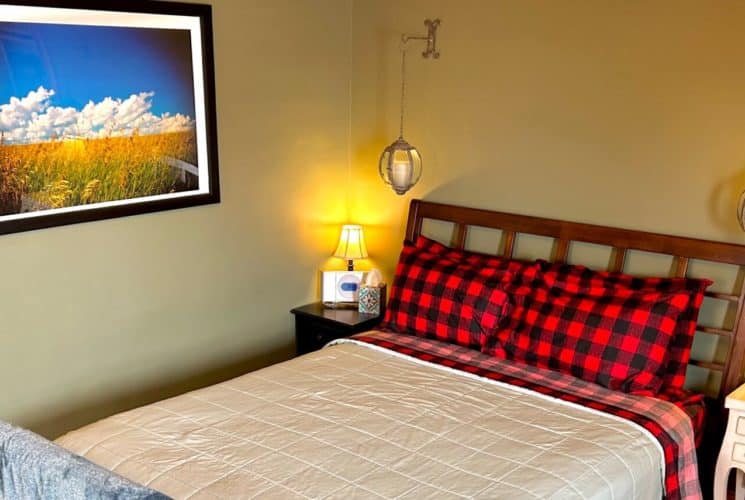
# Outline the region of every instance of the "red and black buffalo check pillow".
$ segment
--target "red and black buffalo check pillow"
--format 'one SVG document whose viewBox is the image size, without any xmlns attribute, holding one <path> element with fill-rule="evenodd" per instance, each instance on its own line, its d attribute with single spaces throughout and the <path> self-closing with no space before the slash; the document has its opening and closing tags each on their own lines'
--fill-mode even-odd
<svg viewBox="0 0 745 500">
<path fill-rule="evenodd" d="M 713 282 L 703 279 L 647 277 L 635 277 L 626 274 L 592 270 L 583 266 L 539 261 L 545 281 L 548 285 L 570 293 L 583 293 L 595 296 L 601 296 L 606 293 L 608 288 L 620 287 L 640 291 L 655 291 L 669 293 L 687 293 L 690 301 L 678 318 L 675 330 L 667 350 L 665 361 L 662 368 L 663 388 L 683 389 L 698 317 L 706 289 Z"/>
<path fill-rule="evenodd" d="M 689 299 L 682 312 L 673 308 L 676 323 L 657 376 L 651 378 L 652 386 L 656 386 L 659 379 L 666 389 L 674 390 L 683 388 L 699 311 L 703 300 L 705 288 L 712 283 L 707 280 L 683 278 L 641 278 L 619 273 L 591 270 L 583 266 L 550 263 L 543 261 L 533 263 L 450 248 L 420 235 L 415 242 L 416 247 L 459 262 L 463 265 L 472 265 L 487 271 L 492 268 L 508 270 L 513 273 L 515 280 L 508 286 L 508 292 L 516 297 L 531 296 L 533 288 L 538 293 L 546 286 L 572 294 L 586 294 L 589 298 L 613 296 L 626 290 L 666 294 L 687 294 Z M 511 325 L 519 325 L 525 312 L 523 307 L 512 307 L 508 317 L 504 321 L 500 332 L 503 337 Z M 489 335 L 486 340 L 487 345 L 481 346 L 485 352 L 500 355 L 505 353 L 495 347 L 497 335 Z"/>
<path fill-rule="evenodd" d="M 479 350 L 485 337 L 495 329 L 510 307 L 508 297 L 501 287 L 503 282 L 510 279 L 510 272 L 494 269 L 483 271 L 473 266 L 465 266 L 436 254 L 424 251 L 411 244 L 405 244 L 398 263 L 384 320 L 381 326 L 397 332 L 439 339 Z"/>
<path fill-rule="evenodd" d="M 436 241 L 420 235 L 415 242 L 415 246 L 420 249 L 427 252 L 440 255 L 444 258 L 452 260 L 464 265 L 470 265 L 485 269 L 486 274 L 495 269 L 509 271 L 515 273 L 519 273 L 528 268 L 533 268 L 537 265 L 532 262 L 523 261 L 463 250 L 455 249 L 444 245 Z"/>
<path fill-rule="evenodd" d="M 642 395 L 655 395 L 662 385 L 661 373 L 668 346 L 676 330 L 677 322 L 688 305 L 690 297 L 687 293 L 670 293 L 652 290 L 634 290 L 622 287 L 605 289 L 600 293 L 573 292 L 552 286 L 553 282 L 543 273 L 538 273 L 529 280 L 518 280 L 505 287 L 515 302 L 510 318 L 491 336 L 487 337 L 483 350 L 487 354 L 565 373 L 615 390 Z"/>
</svg>

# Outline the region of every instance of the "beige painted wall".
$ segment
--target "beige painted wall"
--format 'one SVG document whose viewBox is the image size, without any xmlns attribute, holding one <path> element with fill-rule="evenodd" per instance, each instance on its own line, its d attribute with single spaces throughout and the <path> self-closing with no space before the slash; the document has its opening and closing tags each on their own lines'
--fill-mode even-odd
<svg viewBox="0 0 745 500">
<path fill-rule="evenodd" d="M 248 369 L 289 357 L 295 346 L 290 308 L 316 298 L 316 271 L 332 250 L 339 224 L 346 220 L 347 149 L 349 88 L 350 4 L 345 0 L 214 0 L 220 169 L 223 202 L 216 205 L 3 236 L 0 252 L 2 262 L 0 352 L 0 417 L 52 436 L 117 411 L 242 373 Z"/>
<path fill-rule="evenodd" d="M 745 15 L 744 3 L 724 1 L 667 0 L 618 2 L 527 0 L 355 0 L 353 14 L 352 217 L 371 226 L 368 247 L 390 274 L 399 249 L 408 200 L 413 197 L 572 220 L 738 242 L 745 240 L 733 216 L 736 197 L 745 187 L 745 44 L 741 28 Z M 422 33 L 424 17 L 442 18 L 438 42 L 442 57 L 435 61 L 419 57 L 423 44 L 413 45 L 409 60 L 406 138 L 423 152 L 424 174 L 421 183 L 403 198 L 384 188 L 377 174 L 378 154 L 398 133 L 399 33 Z"/>
<path fill-rule="evenodd" d="M 745 17 L 745 3 L 725 1 L 668 0 L 616 2 L 529 0 L 354 0 L 353 16 L 351 218 L 367 225 L 368 246 L 375 263 L 391 277 L 401 244 L 409 199 L 416 198 L 607 225 L 743 243 L 745 238 L 734 217 L 736 199 L 745 186 L 745 43 L 741 27 Z M 400 58 L 400 33 L 423 33 L 425 17 L 441 17 L 439 61 L 421 59 L 422 42 L 414 42 L 408 60 L 406 138 L 420 149 L 424 162 L 423 180 L 402 198 L 383 186 L 377 171 L 378 155 L 398 134 Z M 726 354 L 727 341 L 701 334 L 693 347 L 696 359 L 721 361 Z M 629 272 L 660 274 L 668 271 L 670 262 L 633 254 Z M 728 293 L 733 287 L 731 269 L 694 267 L 693 274 L 713 278 L 717 289 Z M 712 392 L 719 385 L 716 373 L 691 367 L 688 379 L 689 387 Z M 702 311 L 703 323 L 717 326 L 730 321 L 723 305 L 707 300 Z M 531 240 L 517 246 L 527 251 L 523 257 L 549 257 L 550 247 Z M 591 256 L 599 266 L 609 254 Z"/>
</svg>

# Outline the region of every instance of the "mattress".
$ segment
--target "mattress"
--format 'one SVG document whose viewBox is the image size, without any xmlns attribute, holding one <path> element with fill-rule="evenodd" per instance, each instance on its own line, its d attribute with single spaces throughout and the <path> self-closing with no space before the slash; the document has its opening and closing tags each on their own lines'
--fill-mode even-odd
<svg viewBox="0 0 745 500">
<path fill-rule="evenodd" d="M 381 332 L 338 342 L 316 352 L 222 383 L 110 417 L 60 437 L 57 443 L 128 478 L 176 498 L 464 498 L 647 499 L 663 497 L 670 472 L 661 441 L 639 423 L 574 402 L 499 381 L 472 370 L 414 355 L 411 347 L 394 349 L 394 335 Z M 699 494 L 690 483 L 671 496 L 695 498 Z M 690 472 L 690 455 L 676 454 L 676 465 Z M 484 355 L 455 350 L 454 359 Z M 674 405 L 660 401 L 681 422 Z M 675 445 L 683 451 L 688 445 L 680 441 Z"/>
</svg>

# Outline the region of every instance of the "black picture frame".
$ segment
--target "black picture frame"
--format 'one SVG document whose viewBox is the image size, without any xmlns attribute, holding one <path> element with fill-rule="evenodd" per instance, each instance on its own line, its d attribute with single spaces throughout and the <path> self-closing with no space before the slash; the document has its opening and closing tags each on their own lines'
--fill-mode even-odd
<svg viewBox="0 0 745 500">
<path fill-rule="evenodd" d="M 83 11 L 86 27 L 98 27 L 95 21 L 88 20 L 88 11 L 94 18 L 106 20 L 106 30 L 119 28 L 119 19 L 131 18 L 148 20 L 148 26 L 138 26 L 128 21 L 120 27 L 165 32 L 172 28 L 151 28 L 149 20 L 164 20 L 168 23 L 188 22 L 191 47 L 194 113 L 194 131 L 197 166 L 181 161 L 193 170 L 182 170 L 181 175 L 186 179 L 188 173 L 195 176 L 189 180 L 194 187 L 165 193 L 59 207 L 44 206 L 16 213 L 0 212 L 0 235 L 52 227 L 196 206 L 220 202 L 220 185 L 219 181 L 212 12 L 211 5 L 147 0 L 129 0 L 125 2 L 105 2 L 86 0 L 16 0 L 0 2 L 0 9 L 12 7 L 35 16 L 43 16 L 46 11 L 55 15 L 48 19 L 40 19 L 40 24 L 58 26 L 62 29 L 78 27 L 77 21 L 57 23 L 57 16 L 75 18 L 75 11 Z M 35 24 L 24 19 L 9 21 L 7 16 L 0 14 L 0 26 L 5 23 Z M 0 163 L 3 159 L 3 148 L 27 144 L 0 141 Z M 96 138 L 75 139 L 88 144 Z M 2 30 L 0 31 L 0 52 L 3 48 Z M 3 185 L 0 181 L 0 197 L 3 193 Z M 4 173 L 0 164 L 0 177 Z"/>
</svg>

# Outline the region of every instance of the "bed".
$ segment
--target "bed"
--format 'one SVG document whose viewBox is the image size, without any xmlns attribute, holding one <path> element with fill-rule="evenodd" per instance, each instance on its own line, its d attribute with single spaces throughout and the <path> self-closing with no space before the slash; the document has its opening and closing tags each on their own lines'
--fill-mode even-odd
<svg viewBox="0 0 745 500">
<path fill-rule="evenodd" d="M 425 336 L 407 335 L 388 330 L 368 332 L 336 341 L 322 350 L 209 387 L 107 418 L 61 437 L 56 443 L 122 476 L 177 498 L 701 498 L 698 464 L 717 443 L 709 433 L 697 452 L 695 447 L 705 433 L 704 412 L 709 428 L 718 429 L 722 398 L 741 383 L 745 341 L 742 307 L 745 290 L 740 283 L 738 291 L 701 291 L 707 300 L 725 304 L 727 325 L 697 325 L 697 335 L 713 336 L 727 343 L 721 360 L 689 361 L 696 370 L 708 370 L 722 379 L 717 389 L 705 399 L 687 393 L 685 398 L 650 397 L 638 391 L 624 392 L 543 367 L 515 363 L 476 349 Z M 552 250 L 548 265 L 562 265 L 575 242 L 610 247 L 609 272 L 622 272 L 628 256 L 633 250 L 671 256 L 671 276 L 685 279 L 694 262 L 707 261 L 722 264 L 736 274 L 745 264 L 745 246 L 625 230 L 414 200 L 411 204 L 405 240 L 417 242 L 427 221 L 440 221 L 452 229 L 449 247 L 463 251 L 474 227 L 502 231 L 496 252 L 505 258 L 513 258 L 517 239 L 527 234 L 552 239 Z"/>
</svg>

